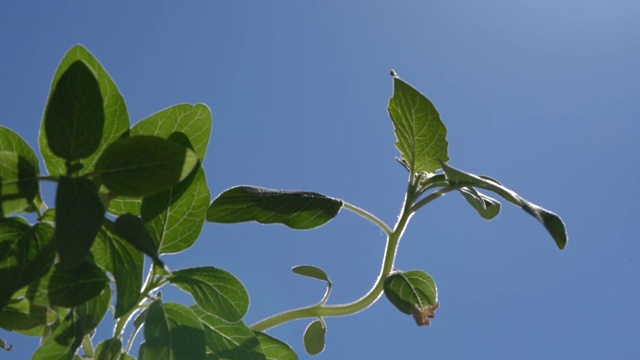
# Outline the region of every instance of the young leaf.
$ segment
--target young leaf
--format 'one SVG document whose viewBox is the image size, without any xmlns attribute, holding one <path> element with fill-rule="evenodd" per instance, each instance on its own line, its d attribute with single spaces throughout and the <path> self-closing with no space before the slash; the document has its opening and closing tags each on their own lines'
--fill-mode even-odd
<svg viewBox="0 0 640 360">
<path fill-rule="evenodd" d="M 0 152 L 8 152 L 15 153 L 24 158 L 33 170 L 34 175 L 40 174 L 39 163 L 38 157 L 30 146 L 19 134 L 8 128 L 0 126 Z M 30 212 L 42 207 L 43 201 L 39 192 L 39 190 L 35 200 L 35 207 L 24 209 Z"/>
<path fill-rule="evenodd" d="M 170 282 L 185 291 L 191 293 L 197 304 L 204 310 L 226 321 L 233 322 L 241 320 L 248 310 L 249 302 L 249 298 L 244 286 L 238 279 L 228 272 L 223 270 L 212 267 L 199 267 L 179 270 L 172 273 L 169 277 Z"/>
<path fill-rule="evenodd" d="M 101 293 L 109 280 L 103 270 L 89 261 L 85 261 L 72 269 L 68 270 L 56 264 L 47 274 L 31 284 L 27 296 L 30 299 L 36 304 L 45 305 L 55 305 L 67 307 L 73 307 L 78 306 L 92 299 Z"/>
<path fill-rule="evenodd" d="M 526 200 L 511 190 L 503 186 L 499 183 L 487 177 L 482 177 L 456 169 L 442 162 L 442 167 L 451 185 L 467 185 L 481 188 L 495 192 L 507 200 L 520 207 L 525 211 L 540 221 L 551 235 L 559 248 L 564 249 L 568 241 L 568 237 L 565 225 L 560 217 L 556 214 Z"/>
<path fill-rule="evenodd" d="M 99 147 L 89 156 L 83 159 L 83 168 L 79 170 L 80 174 L 89 173 L 93 171 L 98 157 L 106 146 L 121 137 L 126 135 L 129 129 L 129 120 L 125 103 L 123 98 L 114 82 L 95 57 L 81 45 L 76 45 L 68 51 L 58 67 L 51 86 L 51 91 L 48 102 L 52 102 L 51 98 L 62 77 L 72 65 L 79 61 L 89 68 L 97 80 L 102 98 L 102 106 L 104 113 L 104 126 L 100 129 L 101 135 Z M 47 168 L 50 174 L 54 176 L 67 175 L 65 160 L 54 155 L 49 144 L 47 131 L 43 120 L 39 138 L 40 147 Z"/>
<path fill-rule="evenodd" d="M 195 305 L 190 307 L 200 319 L 203 325 L 205 333 L 205 337 L 208 349 L 218 356 L 223 359 L 254 360 L 267 360 L 262 350 L 261 345 L 256 336 L 247 325 L 241 321 L 233 322 L 228 322 L 205 311 Z"/>
<path fill-rule="evenodd" d="M 43 345 L 39 347 L 33 356 L 31 360 L 67 360 L 72 358 L 77 349 L 80 345 L 85 334 L 82 322 L 73 310 L 67 316 L 50 335 L 46 340 Z"/>
<path fill-rule="evenodd" d="M 119 338 L 111 338 L 101 342 L 96 348 L 95 353 L 95 360 L 120 360 L 120 356 L 122 352 L 122 344 Z"/>
<path fill-rule="evenodd" d="M 39 185 L 37 179 L 36 168 L 24 157 L 16 153 L 0 151 L 0 217 L 5 217 L 11 213 L 18 212 L 32 211 L 36 209 L 35 200 L 39 195 Z"/>
<path fill-rule="evenodd" d="M 265 224 L 281 223 L 295 229 L 310 229 L 323 225 L 337 215 L 343 204 L 341 200 L 329 197 L 321 194 L 310 192 L 274 190 L 250 186 L 238 186 L 227 190 L 214 199 L 207 212 L 207 220 L 211 222 L 226 223 L 235 223 L 249 221 L 255 221 Z"/>
<path fill-rule="evenodd" d="M 256 335 L 261 345 L 267 360 L 298 360 L 298 356 L 291 347 L 287 344 L 267 334 L 260 332 L 255 332 L 255 336 Z"/>
<path fill-rule="evenodd" d="M 314 266 L 308 265 L 300 265 L 292 268 L 292 271 L 297 274 L 317 279 L 323 281 L 327 282 L 327 289 L 325 294 L 321 302 L 323 304 L 327 301 L 331 292 L 332 287 L 332 283 L 325 271 L 322 269 Z"/>
<path fill-rule="evenodd" d="M 315 320 L 305 329 L 304 336 L 304 343 L 305 349 L 309 355 L 316 355 L 320 353 L 324 350 L 325 344 L 325 340 L 326 328 L 322 320 Z"/>
<path fill-rule="evenodd" d="M 425 172 L 432 173 L 441 168 L 439 160 L 448 161 L 448 143 L 446 139 L 447 130 L 434 106 L 428 98 L 398 77 L 394 75 L 394 93 L 389 103 L 388 110 L 394 125 L 394 129 L 397 139 L 396 146 L 401 153 L 402 157 L 413 173 Z"/>
<path fill-rule="evenodd" d="M 155 242 L 149 233 L 143 222 L 139 217 L 129 214 L 124 214 L 116 219 L 114 226 L 115 233 L 139 250 L 151 257 L 155 264 L 161 267 L 164 267 L 164 263 L 159 258 L 157 246 Z"/>
<path fill-rule="evenodd" d="M 430 325 L 429 319 L 435 317 L 434 311 L 438 306 L 437 288 L 433 278 L 423 271 L 417 270 L 412 270 L 405 272 L 394 272 L 385 279 L 384 284 L 384 292 L 388 299 L 402 312 L 406 314 L 413 314 L 414 318 L 419 326 L 424 325 Z"/>
<path fill-rule="evenodd" d="M 160 300 L 156 300 L 149 307 L 146 317 L 146 321 L 144 330 L 145 340 L 140 346 L 139 355 L 139 360 L 176 359 L 205 360 L 206 345 L 204 332 L 201 322 L 191 309 L 176 303 L 169 303 L 163 304 Z"/>
<path fill-rule="evenodd" d="M 98 196 L 97 190 L 92 181 L 86 178 L 76 178 L 61 176 L 59 182 L 56 197 L 56 222 L 55 235 L 56 245 L 60 258 L 60 265 L 69 269 L 83 262 L 88 254 L 104 219 L 105 210 Z"/>
<path fill-rule="evenodd" d="M 139 197 L 151 195 L 165 190 L 173 186 L 188 176 L 198 162 L 197 155 L 191 150 L 172 141 L 152 136 L 136 136 L 118 140 L 105 149 L 96 165 L 96 169 L 104 185 L 111 191 L 118 195 Z"/>
<path fill-rule="evenodd" d="M 487 220 L 490 220 L 494 218 L 500 213 L 501 205 L 498 201 L 479 192 L 475 188 L 471 187 L 467 187 L 459 189 L 460 192 L 471 206 L 477 211 L 480 216 Z"/>
</svg>

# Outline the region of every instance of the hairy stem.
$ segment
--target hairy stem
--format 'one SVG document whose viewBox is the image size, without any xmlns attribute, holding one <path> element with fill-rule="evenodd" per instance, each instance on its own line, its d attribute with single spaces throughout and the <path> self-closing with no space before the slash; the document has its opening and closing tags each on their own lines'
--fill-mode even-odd
<svg viewBox="0 0 640 360">
<path fill-rule="evenodd" d="M 368 220 L 369 220 L 378 226 L 389 236 L 391 235 L 392 231 L 387 224 L 382 221 L 372 214 L 363 209 L 349 203 L 343 201 L 344 208 L 359 215 Z"/>
</svg>

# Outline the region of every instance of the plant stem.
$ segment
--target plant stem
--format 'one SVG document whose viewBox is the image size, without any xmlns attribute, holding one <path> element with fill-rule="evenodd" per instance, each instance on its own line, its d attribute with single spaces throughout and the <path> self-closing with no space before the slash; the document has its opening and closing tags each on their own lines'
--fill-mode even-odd
<svg viewBox="0 0 640 360">
<path fill-rule="evenodd" d="M 85 355 L 91 358 L 95 357 L 94 356 L 94 350 L 93 346 L 92 341 L 89 335 L 85 335 L 83 338 L 82 345 L 83 350 Z"/>
<path fill-rule="evenodd" d="M 287 322 L 299 319 L 312 317 L 341 316 L 351 315 L 361 311 L 369 307 L 382 295 L 384 288 L 384 281 L 393 269 L 398 246 L 400 240 L 413 213 L 411 206 L 414 200 L 416 188 L 416 184 L 410 180 L 405 198 L 405 202 L 397 223 L 392 232 L 386 225 L 380 227 L 388 234 L 386 247 L 383 262 L 380 273 L 374 285 L 367 294 L 355 301 L 347 304 L 333 305 L 324 305 L 321 303 L 314 305 L 284 312 L 263 320 L 251 326 L 252 331 L 263 331 Z M 379 225 L 383 223 L 372 215 L 367 212 L 349 204 L 345 203 L 346 208 L 357 213 Z"/>
<path fill-rule="evenodd" d="M 440 189 L 432 193 L 423 199 L 421 200 L 411 207 L 411 212 L 415 212 L 425 205 L 438 198 L 445 195 L 450 192 L 465 187 L 464 185 L 452 185 Z"/>
<path fill-rule="evenodd" d="M 361 208 L 344 201 L 343 202 L 344 208 L 359 215 L 368 220 L 369 220 L 378 226 L 389 236 L 391 235 L 392 231 L 387 224 L 382 221 L 372 214 Z"/>
</svg>

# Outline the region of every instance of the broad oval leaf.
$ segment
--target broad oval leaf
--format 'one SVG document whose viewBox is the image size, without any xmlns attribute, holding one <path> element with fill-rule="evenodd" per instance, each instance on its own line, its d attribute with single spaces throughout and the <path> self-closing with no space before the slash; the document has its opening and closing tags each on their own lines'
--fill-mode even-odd
<svg viewBox="0 0 640 360">
<path fill-rule="evenodd" d="M 459 189 L 460 192 L 471 206 L 477 211 L 480 216 L 489 221 L 499 215 L 501 209 L 501 205 L 498 201 L 479 192 L 475 188 L 471 187 L 467 187 Z"/>
<path fill-rule="evenodd" d="M 59 79 L 53 90 L 45 111 L 44 126 L 47 142 L 53 154 L 68 161 L 78 160 L 92 155 L 99 147 L 104 126 L 104 116 L 103 101 L 98 82 L 93 73 L 82 60 L 77 60 L 70 65 Z"/>
<path fill-rule="evenodd" d="M 140 217 L 130 214 L 124 214 L 116 219 L 114 226 L 115 233 L 117 234 L 136 248 L 146 254 L 160 267 L 164 267 L 164 263 L 159 258 L 157 246 L 154 240 Z"/>
<path fill-rule="evenodd" d="M 101 342 L 96 348 L 95 353 L 95 360 L 120 360 L 120 356 L 122 352 L 122 344 L 119 338 L 111 338 Z"/>
<path fill-rule="evenodd" d="M 387 277 L 384 282 L 384 292 L 388 299 L 402 312 L 406 314 L 413 314 L 415 320 L 418 325 L 430 325 L 429 319 L 435 317 L 434 311 L 438 306 L 438 298 L 436 285 L 432 277 L 423 271 L 417 270 L 412 270 L 405 272 L 394 272 Z"/>
<path fill-rule="evenodd" d="M 86 261 L 81 264 L 69 270 L 62 267 L 57 264 L 53 266 L 51 270 L 47 274 L 31 284 L 26 296 L 36 304 L 43 305 L 55 305 L 67 307 L 73 307 L 81 305 L 99 295 L 104 289 L 109 279 L 103 270 L 89 261 Z"/>
<path fill-rule="evenodd" d="M 140 346 L 138 360 L 145 360 L 171 359 L 180 360 L 205 360 L 206 345 L 203 327 L 196 314 L 186 306 L 175 303 L 162 304 L 161 300 L 157 300 L 148 307 L 144 331 L 145 340 Z"/>
<path fill-rule="evenodd" d="M 267 360 L 298 360 L 298 356 L 295 352 L 288 344 L 269 335 L 261 332 L 255 332 L 256 335 L 261 344 L 262 348 Z"/>
<path fill-rule="evenodd" d="M 92 181 L 86 178 L 75 178 L 62 176 L 59 180 L 56 196 L 56 211 L 55 218 L 56 222 L 55 233 L 56 246 L 60 257 L 60 265 L 69 268 L 76 266 L 85 260 L 96 237 L 104 219 L 105 209 L 97 193 L 97 189 Z"/>
<path fill-rule="evenodd" d="M 17 133 L 10 129 L 0 125 L 0 152 L 8 152 L 15 153 L 21 156 L 30 164 L 33 169 L 34 174 L 40 174 L 39 161 L 34 151 L 26 141 Z M 35 200 L 35 207 L 23 209 L 25 211 L 30 212 L 35 211 L 39 208 L 43 207 L 43 201 L 39 192 L 39 190 Z"/>
<path fill-rule="evenodd" d="M 211 222 L 226 223 L 234 223 L 250 221 L 255 221 L 266 224 L 280 223 L 295 229 L 310 229 L 323 225 L 335 217 L 343 205 L 341 200 L 312 192 L 274 190 L 251 186 L 237 186 L 227 190 L 214 199 L 207 212 L 207 220 Z"/>
<path fill-rule="evenodd" d="M 170 188 L 189 175 L 198 162 L 197 155 L 191 150 L 172 141 L 153 136 L 136 136 L 118 140 L 105 149 L 96 166 L 96 170 L 99 174 L 104 185 L 111 191 L 118 195 L 140 197 L 155 194 Z"/>
<path fill-rule="evenodd" d="M 313 278 L 331 283 L 330 279 L 324 270 L 318 267 L 310 265 L 300 265 L 292 267 L 292 271 L 295 273 L 304 276 Z"/>
<path fill-rule="evenodd" d="M 304 333 L 304 343 L 305 349 L 309 355 L 316 355 L 320 353 L 324 350 L 325 344 L 326 327 L 322 320 L 316 320 L 308 325 Z"/>
<path fill-rule="evenodd" d="M 554 240 L 559 249 L 564 249 L 568 241 L 568 236 L 565 224 L 561 218 L 556 214 L 526 200 L 516 193 L 490 178 L 467 173 L 461 170 L 454 168 L 443 162 L 442 167 L 451 185 L 467 185 L 481 188 L 495 192 L 501 196 L 506 200 L 520 207 L 525 211 L 540 221 L 550 234 Z"/>
<path fill-rule="evenodd" d="M 36 169 L 27 158 L 16 153 L 0 151 L 0 217 L 5 217 L 11 213 L 32 211 L 36 209 L 36 202 L 39 195 L 39 186 Z"/>
<path fill-rule="evenodd" d="M 249 296 L 243 284 L 234 276 L 229 272 L 213 267 L 199 267 L 179 270 L 172 273 L 169 277 L 169 281 L 183 290 L 190 293 L 198 305 L 204 310 L 227 321 L 232 322 L 241 320 L 248 310 L 249 302 Z"/>
<path fill-rule="evenodd" d="M 413 173 L 425 172 L 432 173 L 441 168 L 439 160 L 448 161 L 448 142 L 446 138 L 447 130 L 434 106 L 429 99 L 413 87 L 398 77 L 394 75 L 394 93 L 389 103 L 388 111 L 394 125 L 394 129 L 397 139 L 396 146 L 401 153 L 402 157 Z"/>
<path fill-rule="evenodd" d="M 127 135 L 129 128 L 129 120 L 124 100 L 116 85 L 96 58 L 85 48 L 81 45 L 76 45 L 69 50 L 59 65 L 51 85 L 51 92 L 49 96 L 49 102 L 63 74 L 76 62 L 80 61 L 91 70 L 97 80 L 102 98 L 102 105 L 104 113 L 104 124 L 98 149 L 89 156 L 82 160 L 83 166 L 79 171 L 80 174 L 91 173 L 94 169 L 98 157 L 107 145 L 120 138 Z M 67 175 L 65 160 L 54 155 L 48 142 L 48 134 L 43 120 L 39 137 L 40 149 L 49 173 L 54 176 Z"/>
</svg>

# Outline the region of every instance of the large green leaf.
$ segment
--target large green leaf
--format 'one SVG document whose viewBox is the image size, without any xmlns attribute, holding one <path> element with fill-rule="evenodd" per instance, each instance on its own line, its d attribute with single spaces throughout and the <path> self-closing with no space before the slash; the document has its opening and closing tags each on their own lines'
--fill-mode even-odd
<svg viewBox="0 0 640 360">
<path fill-rule="evenodd" d="M 89 68 L 97 80 L 102 98 L 102 105 L 104 113 L 104 120 L 98 149 L 82 161 L 84 166 L 80 170 L 80 174 L 92 172 L 98 157 L 107 145 L 127 134 L 129 129 L 129 120 L 125 103 L 123 98 L 114 82 L 95 57 L 81 45 L 76 45 L 68 51 L 58 67 L 52 83 L 50 96 L 48 102 L 52 102 L 51 97 L 64 73 L 76 62 L 80 61 Z M 66 174 L 65 160 L 54 155 L 47 139 L 48 135 L 43 121 L 39 138 L 40 147 L 47 169 L 51 175 L 57 176 Z"/>
<path fill-rule="evenodd" d="M 42 346 L 38 348 L 31 360 L 71 360 L 80 345 L 85 334 L 82 322 L 73 310 L 67 316 L 50 335 Z"/>
<path fill-rule="evenodd" d="M 39 195 L 39 187 L 36 170 L 29 160 L 23 156 L 12 152 L 0 151 L 0 217 L 5 217 L 11 213 L 32 211 L 36 209 L 36 202 Z"/>
<path fill-rule="evenodd" d="M 130 214 L 124 214 L 117 218 L 114 227 L 115 232 L 121 237 L 136 248 L 151 257 L 155 264 L 161 267 L 164 267 L 164 263 L 159 258 L 157 245 L 140 217 Z"/>
<path fill-rule="evenodd" d="M 0 125 L 0 152 L 10 152 L 15 153 L 25 158 L 34 170 L 34 174 L 40 174 L 39 161 L 35 152 L 25 140 L 17 133 L 10 129 Z M 39 191 L 35 200 L 35 207 L 25 209 L 25 211 L 36 211 L 36 209 L 43 206 L 43 202 Z"/>
<path fill-rule="evenodd" d="M 39 223 L 31 227 L 16 218 L 0 219 L 0 311 L 14 293 L 34 280 L 46 274 L 52 265 L 55 255 L 53 240 L 54 230 L 51 225 Z"/>
<path fill-rule="evenodd" d="M 45 276 L 41 277 L 38 281 L 31 284 L 27 295 L 34 303 L 42 305 L 55 305 L 67 307 L 73 307 L 78 306 L 99 295 L 103 290 L 109 279 L 102 269 L 89 261 L 85 261 L 74 268 L 69 270 L 56 264 L 52 268 Z"/>
<path fill-rule="evenodd" d="M 120 360 L 120 356 L 122 352 L 122 343 L 120 339 L 116 338 L 111 338 L 101 342 L 96 348 L 95 353 L 95 360 Z"/>
<path fill-rule="evenodd" d="M 559 248 L 564 249 L 568 240 L 568 236 L 565 225 L 561 218 L 556 214 L 526 200 L 513 191 L 503 186 L 496 181 L 489 178 L 468 173 L 452 167 L 442 162 L 442 166 L 451 185 L 466 185 L 481 188 L 495 192 L 507 200 L 520 207 L 525 211 L 540 221 L 551 235 Z"/>
<path fill-rule="evenodd" d="M 298 357 L 294 350 L 287 344 L 267 334 L 260 332 L 255 332 L 256 335 L 261 344 L 262 348 L 267 360 L 298 360 Z"/>
<path fill-rule="evenodd" d="M 55 235 L 56 245 L 60 258 L 60 265 L 69 268 L 73 267 L 83 262 L 88 254 L 104 219 L 105 210 L 97 193 L 97 189 L 92 181 L 86 178 L 75 178 L 62 176 L 59 180 L 56 196 L 56 224 Z"/>
<path fill-rule="evenodd" d="M 206 342 L 203 327 L 197 315 L 189 308 L 177 303 L 169 303 L 163 304 L 159 299 L 151 304 L 146 315 L 146 320 L 144 332 L 145 340 L 140 346 L 138 360 L 205 360 Z"/>
<path fill-rule="evenodd" d="M 321 320 L 316 320 L 311 323 L 308 326 L 305 330 L 303 338 L 304 338 L 304 342 L 305 350 L 311 355 L 316 355 L 323 351 L 325 347 L 325 342 L 326 328 L 324 322 Z"/>
<path fill-rule="evenodd" d="M 93 73 L 83 61 L 79 60 L 71 64 L 65 71 L 59 79 L 50 98 L 45 111 L 44 128 L 50 150 L 55 155 L 68 161 L 78 160 L 92 155 L 99 148 L 104 126 L 104 118 L 103 101 L 98 82 Z"/>
<path fill-rule="evenodd" d="M 405 163 L 415 173 L 423 172 L 432 173 L 441 168 L 439 160 L 448 161 L 448 143 L 446 138 L 447 130 L 434 106 L 429 99 L 413 87 L 394 75 L 394 93 L 389 103 L 388 110 L 393 123 L 397 140 L 396 146 L 400 151 Z"/>
<path fill-rule="evenodd" d="M 10 331 L 25 331 L 40 327 L 42 330 L 44 325 L 50 324 L 57 319 L 57 314 L 50 308 L 33 304 L 25 297 L 11 299 L 0 313 L 0 327 Z"/>
<path fill-rule="evenodd" d="M 96 166 L 96 170 L 100 175 L 101 180 L 109 190 L 118 195 L 140 197 L 155 194 L 170 188 L 189 175 L 198 162 L 198 158 L 195 152 L 173 141 L 153 136 L 136 136 L 118 140 L 105 149 Z"/>
<path fill-rule="evenodd" d="M 218 356 L 219 358 L 231 360 L 266 360 L 261 345 L 256 336 L 246 324 L 242 321 L 232 322 L 228 322 L 203 310 L 198 306 L 195 305 L 190 307 L 200 319 L 204 327 L 206 341 L 208 349 Z"/>
<path fill-rule="evenodd" d="M 172 273 L 169 278 L 170 282 L 185 291 L 191 293 L 195 301 L 202 309 L 227 321 L 232 322 L 241 320 L 248 310 L 249 302 L 249 297 L 243 284 L 234 276 L 229 272 L 213 267 L 199 267 L 179 270 Z"/>
<path fill-rule="evenodd" d="M 102 227 L 99 232 L 93 247 L 92 252 L 95 260 L 97 264 L 113 274 L 115 281 L 117 295 L 115 309 L 114 317 L 118 318 L 126 313 L 136 305 L 139 299 L 142 286 L 143 268 L 144 262 L 143 253 L 116 234 L 113 223 L 105 219 Z"/>
<path fill-rule="evenodd" d="M 265 224 L 280 223 L 295 229 L 309 229 L 323 225 L 336 216 L 344 203 L 340 200 L 312 192 L 274 190 L 250 186 L 238 186 L 227 190 L 214 199 L 207 212 L 207 220 L 211 222 L 226 223 L 235 223 L 249 221 L 255 221 Z"/>
<path fill-rule="evenodd" d="M 437 288 L 433 278 L 423 271 L 417 270 L 410 270 L 412 271 L 402 272 L 398 271 L 391 274 L 384 280 L 384 292 L 388 299 L 402 312 L 406 314 L 413 314 L 415 320 L 418 325 L 430 325 L 430 318 L 435 317 L 434 311 L 439 306 L 438 301 Z"/>
</svg>

